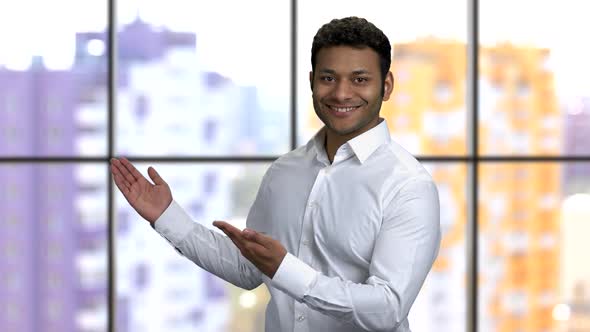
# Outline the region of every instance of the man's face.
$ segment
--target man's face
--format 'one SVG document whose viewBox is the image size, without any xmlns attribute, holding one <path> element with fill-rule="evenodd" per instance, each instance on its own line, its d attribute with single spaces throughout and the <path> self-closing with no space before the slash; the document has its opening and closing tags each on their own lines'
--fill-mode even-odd
<svg viewBox="0 0 590 332">
<path fill-rule="evenodd" d="M 382 85 L 379 57 L 378 53 L 369 47 L 355 48 L 348 46 L 334 46 L 320 49 L 316 58 L 315 71 L 310 73 L 310 81 L 312 88 L 312 95 L 315 112 L 328 129 L 337 135 L 353 137 L 363 133 L 377 124 L 382 101 L 389 99 L 393 86 L 393 77 L 389 71 L 386 77 L 384 85 Z"/>
</svg>

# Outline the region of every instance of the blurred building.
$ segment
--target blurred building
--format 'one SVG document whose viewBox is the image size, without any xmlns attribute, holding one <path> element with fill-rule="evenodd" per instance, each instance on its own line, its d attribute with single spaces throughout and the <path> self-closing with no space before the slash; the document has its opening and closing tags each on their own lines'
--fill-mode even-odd
<svg viewBox="0 0 590 332">
<path fill-rule="evenodd" d="M 482 244 L 486 263 L 480 266 L 481 293 L 485 320 L 498 331 L 530 330 L 535 331 L 551 330 L 555 324 L 551 311 L 559 297 L 559 249 L 560 227 L 559 221 L 561 190 L 560 165 L 555 163 L 484 164 L 481 174 L 480 224 Z M 549 54 L 548 50 L 520 47 L 507 44 L 483 49 L 481 65 L 481 119 L 480 126 L 482 154 L 513 154 L 556 155 L 560 153 L 561 131 L 561 116 L 554 87 L 553 74 L 545 67 Z"/>
<path fill-rule="evenodd" d="M 74 165 L 52 164 L 38 164 L 34 165 L 10 164 L 2 167 L 0 196 L 0 208 L 6 220 L 0 233 L 0 302 L 4 309 L 0 311 L 0 326 L 8 331 L 74 330 L 85 314 L 92 311 L 98 317 L 105 317 L 106 283 L 98 277 L 97 282 L 79 272 L 79 257 L 91 255 L 97 241 L 105 245 L 104 224 L 99 229 L 83 227 L 85 223 L 80 221 L 81 212 L 76 199 L 92 190 L 97 196 L 97 201 L 105 201 L 104 190 L 79 185 L 75 179 Z M 91 73 L 76 70 L 68 71 L 46 71 L 42 64 L 42 59 L 36 58 L 28 71 L 0 70 L 0 134 L 2 138 L 0 153 L 4 155 L 25 156 L 76 155 L 76 138 L 78 131 L 75 116 L 77 107 L 85 102 L 80 97 L 92 90 Z M 105 185 L 105 176 L 98 173 L 95 177 Z M 97 272 L 96 276 L 104 276 L 101 271 L 89 270 L 85 273 Z"/>
<path fill-rule="evenodd" d="M 586 162 L 570 162 L 565 164 L 562 179 L 564 196 L 568 196 L 562 205 L 561 227 L 562 231 L 562 241 L 561 266 L 562 276 L 560 283 L 563 303 L 563 308 L 566 308 L 568 318 L 561 322 L 559 332 L 575 332 L 590 331 L 590 295 L 588 291 L 590 284 L 590 272 L 586 265 L 579 263 L 580 248 L 586 247 L 587 239 L 586 235 L 589 231 L 587 221 L 590 217 L 590 196 L 586 193 L 590 192 L 590 165 Z M 586 129 L 590 124 L 590 98 L 583 97 L 570 101 L 562 106 L 565 119 L 564 128 L 565 141 L 564 146 L 565 154 L 569 156 L 588 155 L 588 148 L 586 142 L 590 141 L 590 133 Z"/>
<path fill-rule="evenodd" d="M 47 164 L 3 166 L 0 175 L 2 184 L 0 206 L 7 221 L 0 235 L 0 300 L 0 328 L 9 331 L 104 331 L 107 319 L 107 273 L 106 269 L 107 217 L 107 171 L 104 164 L 88 164 Z M 214 72 L 206 72 L 199 65 L 195 33 L 170 32 L 138 20 L 123 28 L 118 35 L 116 149 L 119 153 L 149 156 L 234 154 L 239 151 L 253 152 L 282 144 L 262 137 L 256 125 L 276 120 L 265 116 L 258 103 L 256 87 L 239 87 L 229 79 Z M 62 71 L 46 70 L 42 58 L 36 58 L 28 71 L 14 71 L 0 68 L 0 154 L 12 156 L 104 156 L 107 152 L 107 90 L 106 33 L 77 33 L 76 59 L 71 69 Z M 237 306 L 239 294 L 231 294 L 225 283 L 192 265 L 178 263 L 182 259 L 167 243 L 149 244 L 142 238 L 145 227 L 128 207 L 123 206 L 117 213 L 117 331 L 218 331 L 230 324 L 231 312 Z M 206 212 L 212 208 L 217 215 L 231 214 L 231 179 L 223 176 L 215 165 L 204 165 L 190 187 L 181 177 L 172 177 L 170 184 L 176 188 L 175 197 L 192 203 L 185 207 L 193 216 L 213 220 Z M 253 317 L 259 312 L 250 310 Z"/>
<path fill-rule="evenodd" d="M 393 46 L 393 58 L 391 70 L 395 78 L 394 92 L 389 101 L 383 104 L 381 116 L 387 119 L 394 138 L 407 149 L 413 152 L 427 155 L 431 154 L 454 155 L 466 153 L 465 141 L 466 125 L 465 97 L 466 61 L 465 44 L 443 41 L 431 37 Z"/>
<path fill-rule="evenodd" d="M 569 156 L 584 155 L 588 155 L 590 152 L 587 142 L 590 142 L 590 133 L 587 129 L 590 125 L 590 97 L 584 97 L 571 100 L 563 106 L 564 122 L 563 128 L 564 132 L 564 153 Z M 590 186 L 590 167 L 587 162 L 573 162 L 565 164 L 563 177 L 565 194 L 570 194 L 587 191 Z"/>
<path fill-rule="evenodd" d="M 394 139 L 408 150 L 426 154 L 436 154 L 451 155 L 465 153 L 466 114 L 465 103 L 466 52 L 464 44 L 430 38 L 423 38 L 414 42 L 394 45 L 393 52 L 392 71 L 395 78 L 395 91 L 390 100 L 383 105 L 381 116 L 387 119 Z M 463 331 L 465 326 L 466 291 L 464 279 L 466 265 L 465 254 L 466 194 L 465 196 L 467 168 L 464 164 L 425 164 L 438 185 L 440 204 L 446 208 L 441 210 L 441 225 L 443 237 L 438 257 L 429 276 L 417 300 L 417 304 L 427 301 L 428 305 L 414 306 L 411 313 L 412 323 L 417 330 Z M 430 316 L 429 326 L 423 326 L 425 320 L 419 317 Z"/>
<path fill-rule="evenodd" d="M 393 139 L 410 151 L 417 154 L 439 154 L 448 155 L 465 154 L 466 113 L 465 104 L 466 53 L 464 44 L 425 37 L 414 42 L 393 45 L 392 71 L 395 81 L 394 92 L 389 100 L 383 104 L 381 114 L 388 122 Z M 429 276 L 410 313 L 411 325 L 418 331 L 464 331 L 465 327 L 466 290 L 464 280 L 466 265 L 465 253 L 466 197 L 466 165 L 458 163 L 448 163 L 442 164 L 424 163 L 437 184 L 441 206 L 441 226 L 443 237 L 438 257 Z M 421 317 L 431 317 L 428 321 Z"/>
<path fill-rule="evenodd" d="M 8 331 L 103 331 L 107 320 L 106 222 L 107 174 L 103 164 L 2 165 L 0 171 L 0 209 L 5 217 L 0 238 L 0 327 Z M 234 153 L 273 150 L 282 143 L 267 139 L 259 125 L 278 121 L 276 113 L 262 111 L 255 87 L 237 86 L 231 79 L 201 68 L 196 34 L 167 31 L 138 20 L 123 28 L 118 36 L 116 151 L 120 153 L 148 156 Z M 589 168 L 583 163 L 512 163 L 482 164 L 480 175 L 480 273 L 479 277 L 480 327 L 496 331 L 549 331 L 558 327 L 554 311 L 560 295 L 561 234 L 559 199 L 562 191 L 578 192 L 588 186 Z M 249 293 L 231 287 L 190 264 L 183 264 L 167 243 L 146 242 L 144 225 L 123 203 L 117 212 L 118 331 L 252 331 L 260 328 L 242 322 L 260 320 L 268 295 L 262 288 Z M 107 150 L 106 107 L 107 97 L 106 33 L 78 33 L 74 66 L 68 71 L 48 71 L 37 57 L 27 71 L 0 69 L 0 155 L 18 156 L 104 156 Z M 480 155 L 549 155 L 586 153 L 590 122 L 590 101 L 586 98 L 566 106 L 565 117 L 558 106 L 552 74 L 547 68 L 548 51 L 505 44 L 480 50 Z M 466 50 L 464 44 L 427 38 L 394 46 L 393 71 L 396 83 L 391 100 L 383 104 L 381 115 L 387 119 L 394 139 L 414 154 L 462 155 L 466 153 Z M 465 284 L 466 166 L 460 163 L 426 164 L 439 188 L 443 237 L 439 257 L 412 310 L 411 322 L 415 331 L 462 331 L 465 325 Z M 190 203 L 184 206 L 197 220 L 207 221 L 232 211 L 232 180 L 222 175 L 217 165 L 203 165 L 190 181 L 175 173 L 169 180 L 176 198 Z M 577 291 L 570 301 L 570 331 L 584 330 L 587 326 L 588 296 Z M 313 114 L 308 125 L 314 132 L 322 125 Z M 571 237 L 581 234 L 577 228 L 570 228 Z"/>
<path fill-rule="evenodd" d="M 536 331 L 550 330 L 554 323 L 551 313 L 558 294 L 559 232 L 560 166 L 554 163 L 531 164 L 482 164 L 480 175 L 480 236 L 479 297 L 481 312 L 479 323 L 482 328 L 503 331 L 531 330 Z M 482 49 L 480 61 L 480 154 L 493 155 L 519 154 L 554 155 L 560 152 L 561 133 L 560 116 L 552 75 L 545 66 L 548 54 L 546 50 L 501 45 Z M 396 78 L 396 89 L 390 102 L 384 104 L 382 115 L 390 120 L 393 138 L 420 154 L 465 154 L 465 112 L 466 52 L 464 44 L 424 39 L 394 47 L 393 71 Z M 420 297 L 430 297 L 434 303 L 427 312 L 432 316 L 441 318 L 435 326 L 437 330 L 456 331 L 464 324 L 464 316 L 452 313 L 463 313 L 456 306 L 465 304 L 451 301 L 462 285 L 465 263 L 462 259 L 466 220 L 465 167 L 431 167 L 431 172 L 439 187 L 442 206 L 459 212 L 449 216 L 443 209 L 441 217 L 443 236 L 441 251 L 429 278 L 446 280 L 449 284 L 434 293 L 425 288 Z M 414 312 L 418 318 L 428 313 Z M 536 207 L 530 202 L 541 202 Z"/>
</svg>

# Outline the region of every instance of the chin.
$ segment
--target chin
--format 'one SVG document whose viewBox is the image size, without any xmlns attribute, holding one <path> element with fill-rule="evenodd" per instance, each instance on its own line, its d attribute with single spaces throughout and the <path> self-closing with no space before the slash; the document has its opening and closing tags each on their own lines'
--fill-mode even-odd
<svg viewBox="0 0 590 332">
<path fill-rule="evenodd" d="M 338 135 L 343 136 L 351 134 L 357 131 L 359 129 L 355 127 L 341 127 L 331 126 L 330 128 L 332 131 Z"/>
</svg>

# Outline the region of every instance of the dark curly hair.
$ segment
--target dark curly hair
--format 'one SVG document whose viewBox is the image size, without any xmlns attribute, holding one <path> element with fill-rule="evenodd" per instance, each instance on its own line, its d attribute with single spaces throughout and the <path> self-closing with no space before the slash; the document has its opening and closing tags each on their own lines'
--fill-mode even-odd
<svg viewBox="0 0 590 332">
<path fill-rule="evenodd" d="M 380 60 L 381 77 L 383 82 L 391 64 L 391 45 L 386 35 L 372 23 L 363 18 L 353 16 L 340 19 L 334 19 L 320 28 L 313 39 L 311 54 L 312 71 L 315 71 L 316 57 L 321 48 L 343 45 L 361 48 L 364 47 L 369 47 L 378 53 Z"/>
</svg>

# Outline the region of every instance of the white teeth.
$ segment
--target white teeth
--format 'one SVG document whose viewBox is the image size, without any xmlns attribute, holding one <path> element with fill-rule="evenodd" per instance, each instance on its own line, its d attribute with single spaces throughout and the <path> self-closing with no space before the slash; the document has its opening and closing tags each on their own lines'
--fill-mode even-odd
<svg viewBox="0 0 590 332">
<path fill-rule="evenodd" d="M 330 106 L 331 109 L 336 111 L 340 113 L 344 113 L 349 112 L 357 108 L 358 107 L 344 107 L 346 108 L 336 107 Z"/>
</svg>

